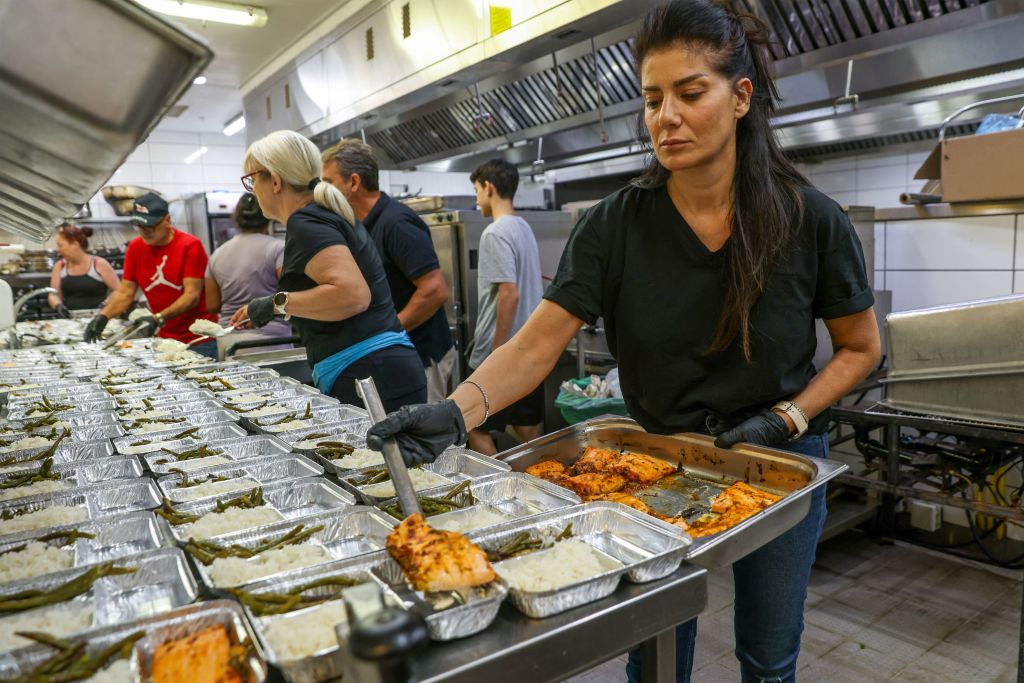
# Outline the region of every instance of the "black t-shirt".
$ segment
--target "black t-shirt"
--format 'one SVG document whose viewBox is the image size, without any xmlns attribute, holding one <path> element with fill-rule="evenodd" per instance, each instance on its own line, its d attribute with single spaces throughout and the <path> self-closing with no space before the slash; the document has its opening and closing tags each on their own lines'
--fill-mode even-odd
<svg viewBox="0 0 1024 683">
<path fill-rule="evenodd" d="M 406 306 L 416 290 L 414 280 L 440 267 L 428 227 L 414 211 L 405 205 L 392 199 L 384 192 L 363 221 L 380 254 L 396 311 L 400 311 Z M 443 306 L 426 321 L 409 333 L 425 367 L 430 365 L 431 360 L 438 361 L 454 346 Z"/>
<path fill-rule="evenodd" d="M 720 353 L 708 354 L 724 302 L 726 253 L 730 240 L 718 252 L 710 252 L 679 214 L 665 188 L 645 189 L 630 186 L 608 197 L 585 214 L 574 229 L 555 278 L 545 297 L 591 325 L 603 315 L 610 350 L 619 363 L 622 392 L 630 414 L 647 430 L 660 433 L 707 430 L 708 419 L 732 424 L 801 391 L 816 373 L 812 360 L 816 347 L 814 318 L 833 319 L 864 311 L 874 304 L 866 273 L 861 245 L 846 215 L 836 203 L 813 188 L 804 188 L 805 215 L 790 245 L 770 275 L 765 291 L 751 312 L 751 362 L 747 363 L 737 342 Z M 811 420 L 811 432 L 824 433 L 828 422 L 827 412 Z"/>
<path fill-rule="evenodd" d="M 390 331 L 400 332 L 402 328 L 395 313 L 381 261 L 367 231 L 361 224 L 352 225 L 333 212 L 311 203 L 291 215 L 287 222 L 283 267 L 280 282 L 281 290 L 289 292 L 302 291 L 314 288 L 318 284 L 304 273 L 310 260 L 323 249 L 337 244 L 348 247 L 371 292 L 371 302 L 366 311 L 339 321 L 319 321 L 292 316 L 291 321 L 302 339 L 311 366 L 337 352 L 375 335 Z"/>
</svg>

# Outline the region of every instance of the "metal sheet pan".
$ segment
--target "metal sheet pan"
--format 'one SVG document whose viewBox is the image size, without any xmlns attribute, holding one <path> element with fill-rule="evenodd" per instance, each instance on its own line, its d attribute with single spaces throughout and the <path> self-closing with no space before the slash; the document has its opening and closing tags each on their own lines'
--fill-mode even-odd
<svg viewBox="0 0 1024 683">
<path fill-rule="evenodd" d="M 706 501 L 721 489 L 736 481 L 742 481 L 783 496 L 781 500 L 724 532 L 695 540 L 687 553 L 687 559 L 703 567 L 717 567 L 729 565 L 782 534 L 802 519 L 809 509 L 811 493 L 848 468 L 843 464 L 743 443 L 732 449 L 715 448 L 712 437 L 695 434 L 669 436 L 649 434 L 633 421 L 626 418 L 598 418 L 561 430 L 498 455 L 517 472 L 541 460 L 557 460 L 567 465 L 573 463 L 588 446 L 634 451 L 647 454 L 677 464 L 688 480 L 687 485 L 653 489 L 651 494 L 633 494 L 664 514 L 677 514 L 687 507 L 694 508 L 688 518 L 699 516 L 704 511 L 694 505 L 694 494 Z"/>
<path fill-rule="evenodd" d="M 175 544 L 166 525 L 161 523 L 155 516 L 147 512 L 135 512 L 77 525 L 71 531 L 92 535 L 94 538 L 78 538 L 69 543 L 66 537 L 38 541 L 52 532 L 43 529 L 21 537 L 17 540 L 0 543 L 0 555 L 16 550 L 33 541 L 44 543 L 52 547 L 67 549 L 72 556 L 72 567 L 79 568 L 103 562 L 121 559 Z M 42 577 L 43 573 L 36 573 L 35 577 Z"/>
<path fill-rule="evenodd" d="M 164 612 L 192 602 L 197 598 L 197 588 L 182 551 L 176 548 L 162 548 L 136 555 L 118 562 L 118 566 L 130 566 L 137 569 L 134 573 L 108 576 L 96 581 L 91 590 L 68 602 L 94 609 L 91 627 L 77 633 L 84 635 L 90 633 L 94 628 L 115 625 Z M 44 577 L 15 582 L 0 586 L 0 597 L 29 589 L 49 591 L 81 574 L 85 570 L 76 568 L 51 574 Z"/>
<path fill-rule="evenodd" d="M 254 435 L 209 442 L 205 444 L 218 455 L 233 461 L 239 461 L 262 457 L 287 455 L 291 450 L 285 442 L 268 435 Z M 176 462 L 172 454 L 162 451 L 144 455 L 143 458 L 149 470 L 157 474 L 168 474 L 173 467 L 181 468 L 181 463 Z M 198 469 L 200 461 L 207 458 L 186 461 L 190 469 Z"/>
<path fill-rule="evenodd" d="M 323 475 L 323 468 L 301 455 L 287 455 L 256 458 L 223 465 L 200 469 L 188 472 L 189 479 L 193 481 L 205 481 L 209 479 L 223 477 L 228 479 L 243 478 L 255 480 L 262 484 L 287 479 L 298 479 Z M 170 474 L 158 477 L 157 482 L 165 496 L 173 502 L 180 502 L 182 476 L 178 474 Z M 243 486 L 238 490 L 243 490 L 249 486 Z"/>
<path fill-rule="evenodd" d="M 240 658 L 242 680 L 246 683 L 260 683 L 267 678 L 267 668 L 255 644 L 256 639 L 239 605 L 233 601 L 217 600 L 178 608 L 161 614 L 110 626 L 94 629 L 86 635 L 68 639 L 76 642 L 83 639 L 87 641 L 86 653 L 95 654 L 138 631 L 143 631 L 148 635 L 136 643 L 129 658 L 130 669 L 135 680 L 150 680 L 153 653 L 160 644 L 182 638 L 209 627 L 223 626 L 234 644 L 246 646 L 245 655 Z M 31 646 L 14 651 L 8 656 L 0 658 L 0 677 L 9 678 L 28 674 L 52 655 L 54 651 L 44 646 Z"/>
<path fill-rule="evenodd" d="M 13 514 L 18 516 L 58 506 L 79 508 L 85 511 L 86 519 L 95 520 L 128 512 L 153 509 L 159 506 L 161 501 L 159 489 L 153 480 L 141 479 L 121 480 L 82 487 L 68 491 L 29 497 L 0 503 L 0 514 Z M 33 534 L 36 530 L 10 532 L 10 524 L 0 524 L 0 537 L 10 540 Z M 83 523 L 79 521 L 75 523 L 45 527 L 51 529 L 73 528 Z"/>
<path fill-rule="evenodd" d="M 357 506 L 334 510 L 296 520 L 289 520 L 255 530 L 238 531 L 218 537 L 217 543 L 224 546 L 232 545 L 253 548 L 273 539 L 281 537 L 301 524 L 306 529 L 322 527 L 302 543 L 321 547 L 324 551 L 324 560 L 312 566 L 372 553 L 384 547 L 386 535 L 393 530 L 392 520 L 377 509 Z M 194 564 L 201 583 L 213 592 L 233 587 L 215 584 L 206 565 L 196 560 Z M 268 574 L 258 579 L 244 582 L 238 586 L 265 581 L 276 576 L 288 576 L 294 569 L 276 574 Z M 260 555 L 252 559 L 258 560 Z"/>
<path fill-rule="evenodd" d="M 117 452 L 124 454 L 135 454 L 150 453 L 165 447 L 174 450 L 183 450 L 209 442 L 235 438 L 247 435 L 246 431 L 234 423 L 221 423 L 212 425 L 200 426 L 195 434 L 181 439 L 162 441 L 141 446 L 132 446 L 132 444 L 141 440 L 149 440 L 146 436 L 133 437 L 129 436 L 113 439 L 113 445 Z"/>
<path fill-rule="evenodd" d="M 352 509 L 356 504 L 355 498 L 335 484 L 322 478 L 309 478 L 305 479 L 274 482 L 263 487 L 265 504 L 279 513 L 284 520 L 300 520 L 309 516 L 334 510 Z M 177 511 L 201 516 L 213 511 L 218 501 L 225 501 L 235 496 L 229 494 L 224 496 L 176 505 Z M 170 532 L 179 543 L 184 544 L 189 538 L 190 525 L 168 525 Z M 254 531 L 265 529 L 268 524 L 248 529 Z M 219 541 L 225 534 L 210 538 Z"/>
</svg>

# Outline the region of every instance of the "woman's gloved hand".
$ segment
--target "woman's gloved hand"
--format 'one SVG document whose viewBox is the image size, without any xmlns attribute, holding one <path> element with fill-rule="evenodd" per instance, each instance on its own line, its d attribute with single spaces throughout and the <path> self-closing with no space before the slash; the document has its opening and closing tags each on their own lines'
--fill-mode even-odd
<svg viewBox="0 0 1024 683">
<path fill-rule="evenodd" d="M 736 443 L 743 442 L 766 446 L 776 446 L 786 442 L 790 435 L 790 428 L 782 417 L 777 412 L 766 410 L 761 413 L 742 422 L 733 428 L 718 435 L 714 442 L 716 447 L 723 448 L 732 448 Z"/>
<path fill-rule="evenodd" d="M 392 437 L 396 439 L 406 465 L 410 466 L 433 462 L 438 455 L 451 445 L 465 443 L 468 436 L 460 409 L 452 400 L 440 403 L 405 406 L 390 414 L 383 420 L 370 428 L 366 439 L 368 447 L 380 451 L 385 440 Z"/>
<path fill-rule="evenodd" d="M 272 296 L 256 297 L 247 305 L 247 312 L 249 320 L 255 328 L 261 328 L 268 324 L 274 317 L 274 305 Z"/>
<path fill-rule="evenodd" d="M 56 305 L 55 312 L 58 318 L 69 319 L 73 316 L 67 307 L 63 303 Z"/>
<path fill-rule="evenodd" d="M 108 318 L 102 314 L 96 314 L 90 321 L 85 329 L 83 340 L 86 342 L 94 342 L 99 341 L 108 322 Z"/>
</svg>

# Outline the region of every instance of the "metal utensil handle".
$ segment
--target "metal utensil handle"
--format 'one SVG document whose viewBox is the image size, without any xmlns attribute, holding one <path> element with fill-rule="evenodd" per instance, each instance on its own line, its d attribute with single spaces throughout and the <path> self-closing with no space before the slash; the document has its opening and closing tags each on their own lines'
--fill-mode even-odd
<svg viewBox="0 0 1024 683">
<path fill-rule="evenodd" d="M 385 441 L 382 450 L 384 460 L 403 510 L 406 515 L 422 514 L 409 473 L 395 439 L 391 438 Z M 373 423 L 380 422 L 387 416 L 381 401 L 373 379 L 369 378 L 356 380 L 356 389 L 363 401 Z"/>
<path fill-rule="evenodd" d="M 109 349 L 117 343 L 132 336 L 133 335 L 144 327 L 146 323 L 139 321 L 134 321 L 117 333 L 101 344 L 100 349 Z"/>
</svg>

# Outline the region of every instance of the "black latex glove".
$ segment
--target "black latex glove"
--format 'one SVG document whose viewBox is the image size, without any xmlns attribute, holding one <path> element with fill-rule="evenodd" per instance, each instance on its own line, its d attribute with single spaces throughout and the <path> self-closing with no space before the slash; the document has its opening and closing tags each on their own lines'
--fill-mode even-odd
<svg viewBox="0 0 1024 683">
<path fill-rule="evenodd" d="M 58 318 L 70 319 L 72 316 L 70 312 L 62 302 L 55 308 L 55 312 Z"/>
<path fill-rule="evenodd" d="M 736 443 L 743 442 L 766 446 L 776 446 L 788 441 L 790 434 L 790 430 L 784 419 L 777 412 L 766 410 L 761 413 L 742 422 L 733 428 L 719 435 L 715 440 L 715 447 L 730 448 Z"/>
<path fill-rule="evenodd" d="M 108 318 L 101 314 L 97 314 L 90 321 L 85 329 L 83 340 L 86 342 L 95 342 L 100 340 L 103 332 L 108 322 Z"/>
<path fill-rule="evenodd" d="M 268 324 L 274 317 L 274 305 L 272 296 L 265 296 L 252 299 L 248 305 L 248 311 L 249 321 L 257 328 L 261 328 Z"/>
<path fill-rule="evenodd" d="M 369 448 L 380 451 L 386 438 L 395 437 L 406 465 L 410 466 L 433 462 L 438 455 L 451 445 L 465 443 L 468 436 L 461 412 L 452 400 L 440 403 L 405 406 L 389 415 L 382 421 L 372 426 L 368 432 L 366 440 Z"/>
<path fill-rule="evenodd" d="M 153 316 L 148 315 L 136 318 L 131 324 L 145 323 L 145 325 L 139 329 L 141 336 L 148 337 L 153 337 L 161 325 L 159 321 Z"/>
</svg>

